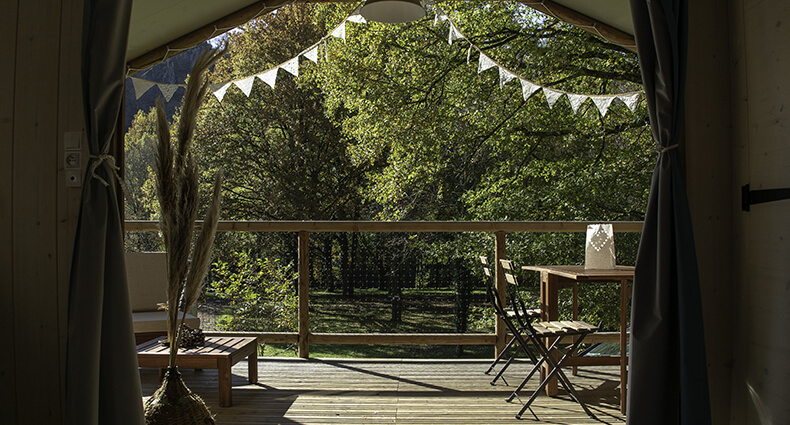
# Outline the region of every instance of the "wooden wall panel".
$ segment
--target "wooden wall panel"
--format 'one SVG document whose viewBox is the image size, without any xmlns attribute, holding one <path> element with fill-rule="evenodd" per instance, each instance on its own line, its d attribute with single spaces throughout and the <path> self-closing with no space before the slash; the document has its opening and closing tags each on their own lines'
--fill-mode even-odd
<svg viewBox="0 0 790 425">
<path fill-rule="evenodd" d="M 13 137 L 13 208 L 12 215 L 14 327 L 13 347 L 17 377 L 15 385 L 17 404 L 18 423 L 33 424 L 55 424 L 61 422 L 62 403 L 60 363 L 57 359 L 59 351 L 59 308 L 58 297 L 61 280 L 58 274 L 57 216 L 58 124 L 58 77 L 59 73 L 61 5 L 60 1 L 19 1 L 16 46 Z"/>
<path fill-rule="evenodd" d="M 734 197 L 732 174 L 733 167 L 730 126 L 730 82 L 728 70 L 729 56 L 727 9 L 720 7 L 719 0 L 697 0 L 689 3 L 689 50 L 687 74 L 686 116 L 684 126 L 684 142 L 681 148 L 686 160 L 685 165 L 689 202 L 693 223 L 700 277 L 711 403 L 714 424 L 728 424 L 730 395 L 733 323 L 732 311 L 734 280 L 734 253 L 732 228 Z"/>
<path fill-rule="evenodd" d="M 0 288 L 0 334 L 13 341 L 15 319 L 14 315 L 13 266 L 13 245 L 11 236 L 13 227 L 12 179 L 14 167 L 13 163 L 14 117 L 14 66 L 0 66 L 0 108 L 0 236 Z M 18 0 L 8 0 L 0 3 L 0 39 L 4 42 L 3 53 L 12 59 L 15 55 L 17 31 L 17 16 Z M 13 350 L 3 348 L 0 352 L 0 387 L 14 389 L 16 384 L 15 354 Z M 13 391 L 4 391 L 4 395 L 0 400 L 0 424 L 13 424 L 17 423 L 16 406 L 16 395 Z"/>
<path fill-rule="evenodd" d="M 88 155 L 87 142 L 84 137 L 84 123 L 82 99 L 81 70 L 81 43 L 82 31 L 81 24 L 83 12 L 83 0 L 63 0 L 61 23 L 58 110 L 58 159 L 65 158 L 64 135 L 68 132 L 75 132 L 83 134 L 82 146 L 82 176 L 86 167 Z M 59 279 L 58 288 L 58 345 L 61 394 L 65 394 L 66 340 L 67 340 L 69 280 L 82 188 L 67 187 L 65 182 L 64 161 L 60 160 L 57 174 L 58 199 L 58 248 L 57 267 Z M 61 413 L 65 418 L 65 402 Z"/>
<path fill-rule="evenodd" d="M 730 47 L 731 57 L 732 128 L 734 167 L 734 186 L 736 190 L 749 181 L 749 162 L 745 159 L 749 157 L 748 129 L 748 89 L 746 81 L 746 54 L 744 35 L 743 8 L 743 0 L 731 0 L 729 6 Z M 748 394 L 744 384 L 747 366 L 745 352 L 750 325 L 747 321 L 748 315 L 745 309 L 736 309 L 734 313 L 732 366 L 733 372 L 730 413 L 730 424 L 745 424 L 745 404 Z M 736 286 L 733 292 L 739 306 L 751 305 L 751 295 L 744 283 L 749 281 L 748 256 L 749 235 L 745 219 L 748 215 L 740 211 L 740 205 L 734 206 L 735 214 L 734 231 L 736 238 L 734 245 L 736 252 L 735 270 Z M 738 194 L 737 200 L 741 200 Z"/>
<path fill-rule="evenodd" d="M 775 335 L 785 335 L 790 311 L 790 200 L 753 205 L 750 212 L 740 212 L 739 218 L 749 240 L 743 245 L 744 277 L 741 282 L 742 292 L 748 294 L 743 307 L 743 321 L 746 325 L 738 361 L 744 369 L 734 386 L 742 388 L 741 411 L 738 424 L 765 423 L 780 423 L 790 417 L 790 392 L 786 383 L 790 375 L 790 364 L 787 360 L 787 354 L 790 350 L 790 340 Z M 749 175 L 743 176 L 743 183 L 749 183 L 753 189 L 790 188 L 790 79 L 790 58 L 787 53 L 790 42 L 790 6 L 787 2 L 742 0 L 744 60 L 743 78 L 747 88 L 747 97 L 744 126 L 748 132 L 741 142 L 748 147 L 748 155 L 739 158 Z"/>
</svg>

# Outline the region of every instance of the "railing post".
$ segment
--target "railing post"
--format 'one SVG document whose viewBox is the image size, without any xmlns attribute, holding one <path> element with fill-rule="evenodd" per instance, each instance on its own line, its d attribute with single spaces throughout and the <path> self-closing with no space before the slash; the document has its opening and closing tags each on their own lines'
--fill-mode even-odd
<svg viewBox="0 0 790 425">
<path fill-rule="evenodd" d="M 504 305 L 506 290 L 504 272 L 500 264 L 500 259 L 506 259 L 505 247 L 506 243 L 505 231 L 497 231 L 495 234 L 495 255 L 493 267 L 495 274 L 495 286 L 501 301 L 501 305 Z M 504 321 L 496 315 L 495 324 L 496 343 L 495 346 L 495 357 L 504 350 L 506 343 L 506 327 Z"/>
<path fill-rule="evenodd" d="M 299 303 L 298 310 L 298 331 L 299 335 L 298 344 L 298 355 L 302 358 L 309 358 L 309 311 L 308 309 L 309 303 L 309 234 L 306 230 L 298 232 L 298 299 Z"/>
</svg>

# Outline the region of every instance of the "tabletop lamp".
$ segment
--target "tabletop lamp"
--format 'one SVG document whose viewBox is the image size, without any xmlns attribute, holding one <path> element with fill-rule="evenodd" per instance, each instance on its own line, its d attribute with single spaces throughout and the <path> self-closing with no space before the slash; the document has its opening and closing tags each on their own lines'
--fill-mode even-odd
<svg viewBox="0 0 790 425">
<path fill-rule="evenodd" d="M 360 10 L 360 14 L 367 20 L 385 23 L 403 23 L 415 21 L 425 17 L 426 13 L 420 1 L 421 0 L 367 0 Z"/>
</svg>

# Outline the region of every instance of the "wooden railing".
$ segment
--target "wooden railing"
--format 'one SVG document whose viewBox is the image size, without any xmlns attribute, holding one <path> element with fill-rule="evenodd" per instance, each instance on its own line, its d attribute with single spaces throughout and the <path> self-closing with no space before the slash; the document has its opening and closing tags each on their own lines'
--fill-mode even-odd
<svg viewBox="0 0 790 425">
<path fill-rule="evenodd" d="M 495 345 L 497 354 L 506 345 L 506 330 L 504 324 L 498 319 L 495 325 L 495 332 L 490 334 L 452 333 L 391 334 L 387 333 L 310 333 L 309 328 L 309 233 L 332 232 L 482 232 L 495 234 L 495 265 L 501 259 L 507 258 L 505 249 L 507 233 L 523 232 L 546 233 L 585 232 L 588 224 L 600 222 L 532 221 L 401 221 L 391 222 L 369 221 L 220 221 L 217 231 L 268 232 L 292 232 L 298 235 L 298 333 L 248 332 L 207 332 L 207 335 L 233 335 L 256 336 L 261 343 L 298 343 L 299 357 L 309 358 L 309 344 L 377 344 L 400 345 Z M 158 221 L 125 221 L 125 231 L 158 231 Z M 639 221 L 612 222 L 614 232 L 641 232 L 643 223 Z M 496 284 L 500 294 L 504 294 L 504 276 L 501 268 L 497 267 Z M 600 342 L 620 341 L 615 335 L 599 335 Z M 201 222 L 197 221 L 195 229 L 201 228 Z"/>
</svg>

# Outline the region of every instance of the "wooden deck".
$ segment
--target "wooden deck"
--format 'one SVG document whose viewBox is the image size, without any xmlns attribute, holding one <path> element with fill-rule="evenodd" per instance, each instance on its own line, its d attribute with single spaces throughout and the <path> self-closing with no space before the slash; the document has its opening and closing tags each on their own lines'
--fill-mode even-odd
<svg viewBox="0 0 790 425">
<path fill-rule="evenodd" d="M 259 384 L 250 384 L 247 380 L 247 361 L 242 361 L 233 368 L 233 407 L 218 408 L 217 370 L 182 370 L 185 383 L 206 401 L 219 424 L 228 425 L 255 424 L 486 424 L 537 423 L 528 411 L 520 422 L 513 417 L 520 408 L 518 401 L 506 403 L 504 399 L 530 368 L 528 363 L 513 364 L 505 375 L 509 387 L 500 381 L 497 386 L 488 385 L 492 377 L 483 374 L 489 361 L 427 360 L 391 360 L 281 359 L 261 358 L 258 362 Z M 551 398 L 541 394 L 533 404 L 533 409 L 543 424 L 625 424 L 625 418 L 619 411 L 619 370 L 616 366 L 581 367 L 577 376 L 569 376 L 580 394 L 599 420 L 590 419 L 561 389 L 559 397 Z M 158 386 L 158 372 L 154 369 L 140 369 L 144 399 L 149 397 Z M 521 396 L 525 400 L 538 383 L 534 377 Z"/>
</svg>

